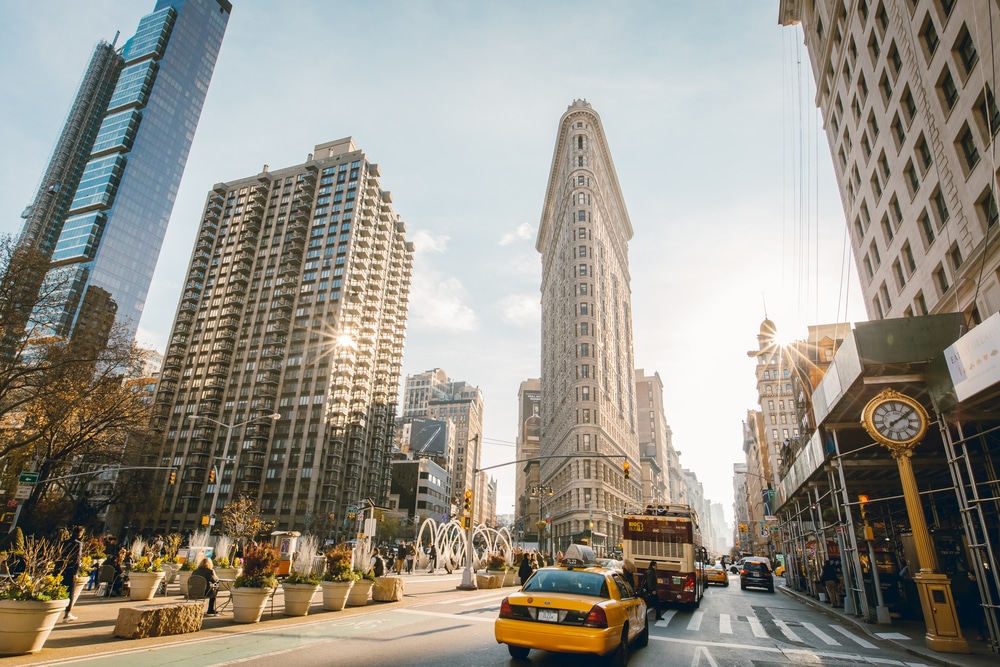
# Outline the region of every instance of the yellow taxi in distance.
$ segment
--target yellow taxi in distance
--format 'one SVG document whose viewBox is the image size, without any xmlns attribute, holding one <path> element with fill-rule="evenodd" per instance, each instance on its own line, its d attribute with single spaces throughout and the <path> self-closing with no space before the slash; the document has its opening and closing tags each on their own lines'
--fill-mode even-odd
<svg viewBox="0 0 1000 667">
<path fill-rule="evenodd" d="M 612 655 L 612 664 L 626 665 L 630 646 L 643 647 L 648 644 L 649 634 L 646 603 L 626 576 L 620 571 L 599 566 L 590 547 L 575 544 L 570 546 L 558 566 L 538 569 L 519 590 L 502 601 L 499 616 L 495 623 L 495 637 L 498 643 L 507 644 L 510 655 L 516 659 L 526 659 L 531 649 L 559 652 Z"/>
<path fill-rule="evenodd" d="M 720 564 L 717 563 L 706 567 L 706 579 L 708 584 L 720 584 L 727 587 L 729 584 L 727 575 L 724 569 Z"/>
</svg>

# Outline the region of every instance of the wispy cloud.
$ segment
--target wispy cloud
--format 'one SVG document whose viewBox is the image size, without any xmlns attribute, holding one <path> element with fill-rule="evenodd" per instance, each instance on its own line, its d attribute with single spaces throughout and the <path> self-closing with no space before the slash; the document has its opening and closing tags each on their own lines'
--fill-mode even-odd
<svg viewBox="0 0 1000 667">
<path fill-rule="evenodd" d="M 521 223 L 513 232 L 509 232 L 503 235 L 498 244 L 502 246 L 508 245 L 518 240 L 527 240 L 532 238 L 534 234 L 534 227 L 527 223 Z"/>
<path fill-rule="evenodd" d="M 473 309 L 466 304 L 469 294 L 459 278 L 446 275 L 435 267 L 428 255 L 445 253 L 449 237 L 445 235 L 435 235 L 424 230 L 416 230 L 412 237 L 417 257 L 413 269 L 408 319 L 412 328 L 428 331 L 465 332 L 476 330 L 478 319 Z"/>
<path fill-rule="evenodd" d="M 511 325 L 523 328 L 538 328 L 540 324 L 540 298 L 538 294 L 512 294 L 504 297 L 497 304 L 501 319 Z"/>
</svg>

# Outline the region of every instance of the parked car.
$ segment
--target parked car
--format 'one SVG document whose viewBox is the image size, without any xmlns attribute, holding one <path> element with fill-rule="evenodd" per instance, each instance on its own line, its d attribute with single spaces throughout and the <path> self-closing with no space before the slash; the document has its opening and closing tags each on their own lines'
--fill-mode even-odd
<svg viewBox="0 0 1000 667">
<path fill-rule="evenodd" d="M 765 588 L 770 592 L 774 592 L 773 574 L 768 563 L 764 558 L 757 560 L 748 560 L 743 563 L 740 572 L 740 577 L 741 589 L 745 590 L 749 587 L 760 587 Z"/>
</svg>

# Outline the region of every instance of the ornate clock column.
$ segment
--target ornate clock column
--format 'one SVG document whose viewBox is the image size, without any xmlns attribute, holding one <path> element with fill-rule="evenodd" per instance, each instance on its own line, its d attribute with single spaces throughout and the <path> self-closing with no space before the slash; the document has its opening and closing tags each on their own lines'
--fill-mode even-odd
<svg viewBox="0 0 1000 667">
<path fill-rule="evenodd" d="M 885 389 L 872 399 L 864 408 L 862 424 L 874 440 L 887 448 L 897 463 L 905 502 L 920 566 L 919 572 L 914 575 L 913 579 L 917 587 L 927 631 L 925 638 L 926 645 L 934 651 L 956 653 L 970 653 L 970 648 L 962 635 L 948 576 L 934 571 L 936 560 L 912 466 L 911 457 L 914 449 L 924 435 L 929 418 L 922 405 L 916 400 L 889 389 Z M 896 441 L 883 434 L 875 424 L 872 417 L 878 407 L 887 403 L 903 401 L 913 407 L 921 422 L 918 435 L 905 441 Z"/>
</svg>

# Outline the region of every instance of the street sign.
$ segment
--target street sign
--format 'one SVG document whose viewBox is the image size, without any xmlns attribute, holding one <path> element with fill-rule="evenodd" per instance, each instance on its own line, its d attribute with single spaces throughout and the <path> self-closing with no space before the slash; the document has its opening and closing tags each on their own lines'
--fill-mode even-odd
<svg viewBox="0 0 1000 667">
<path fill-rule="evenodd" d="M 19 478 L 19 482 L 22 484 L 34 484 L 38 482 L 39 473 L 31 471 L 25 471 L 20 473 Z"/>
<path fill-rule="evenodd" d="M 15 500 L 26 500 L 30 498 L 33 487 L 33 484 L 19 484 L 16 492 L 14 496 Z"/>
<path fill-rule="evenodd" d="M 778 517 L 774 515 L 767 515 L 764 517 L 765 521 L 777 521 Z"/>
</svg>

